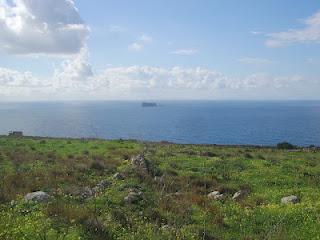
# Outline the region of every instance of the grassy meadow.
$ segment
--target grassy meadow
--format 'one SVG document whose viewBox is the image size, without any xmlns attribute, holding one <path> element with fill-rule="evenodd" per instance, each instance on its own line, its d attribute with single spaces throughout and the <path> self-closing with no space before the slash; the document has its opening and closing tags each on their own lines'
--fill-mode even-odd
<svg viewBox="0 0 320 240">
<path fill-rule="evenodd" d="M 235 239 L 267 239 L 320 239 L 320 151 L 293 151 L 271 148 L 194 145 L 183 145 L 164 143 L 142 143 L 137 141 L 121 140 L 104 141 L 100 140 L 26 138 L 11 138 L 2 136 L 0 140 L 0 240 L 62 240 L 85 239 L 187 239 Z M 45 202 L 26 201 L 23 196 L 34 191 L 43 191 L 51 197 Z M 301 201 L 296 204 L 281 204 L 281 198 L 295 194 Z M 133 165 L 131 159 L 140 154 L 144 156 L 146 169 Z M 223 194 L 222 199 L 211 199 L 206 195 L 216 190 Z M 239 199 L 233 199 L 233 194 L 240 190 L 245 194 Z M 132 193 L 140 192 L 132 201 L 125 200 Z M 106 186 L 102 188 L 95 188 L 101 181 L 105 181 Z"/>
</svg>

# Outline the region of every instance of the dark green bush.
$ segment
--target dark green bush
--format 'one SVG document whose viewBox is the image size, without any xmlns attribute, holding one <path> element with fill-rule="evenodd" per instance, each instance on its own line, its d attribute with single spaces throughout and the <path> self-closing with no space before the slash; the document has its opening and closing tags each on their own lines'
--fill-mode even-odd
<svg viewBox="0 0 320 240">
<path fill-rule="evenodd" d="M 277 146 L 278 149 L 285 149 L 289 150 L 296 149 L 298 148 L 294 145 L 290 143 L 286 142 L 280 142 L 282 143 L 278 143 Z"/>
</svg>

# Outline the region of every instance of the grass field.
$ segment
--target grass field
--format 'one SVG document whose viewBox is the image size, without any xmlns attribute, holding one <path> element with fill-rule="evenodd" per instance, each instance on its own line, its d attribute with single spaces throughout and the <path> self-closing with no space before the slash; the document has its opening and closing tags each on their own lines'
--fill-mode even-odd
<svg viewBox="0 0 320 240">
<path fill-rule="evenodd" d="M 115 141 L 0 137 L 0 240 L 25 240 L 117 239 L 246 239 L 320 239 L 320 151 L 291 151 L 268 148 L 220 146 L 180 145 L 165 143 L 142 143 L 135 141 L 113 140 Z M 24 201 L 24 195 L 36 191 L 43 191 L 51 196 L 47 202 Z M 281 198 L 290 195 L 297 195 L 301 201 L 296 204 L 281 204 Z M 131 159 L 143 153 L 145 166 L 133 165 Z M 208 193 L 218 191 L 223 194 L 223 198 L 215 200 L 208 198 Z M 231 197 L 240 190 L 244 193 L 242 197 L 236 200 Z M 132 192 L 135 197 L 132 201 L 125 200 Z M 97 188 L 103 179 L 105 184 L 104 188 Z"/>
</svg>

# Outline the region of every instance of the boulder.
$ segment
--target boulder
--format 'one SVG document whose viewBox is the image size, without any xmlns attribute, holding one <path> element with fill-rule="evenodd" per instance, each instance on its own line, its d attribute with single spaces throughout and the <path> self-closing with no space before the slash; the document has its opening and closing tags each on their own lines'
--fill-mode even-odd
<svg viewBox="0 0 320 240">
<path fill-rule="evenodd" d="M 108 186 L 109 188 L 110 182 L 106 180 L 103 180 L 99 182 L 94 189 L 96 190 L 94 191 L 101 191 L 105 190 Z"/>
<path fill-rule="evenodd" d="M 85 187 L 81 192 L 80 195 L 82 199 L 86 199 L 90 198 L 94 195 L 94 191 L 90 188 L 89 187 Z"/>
<path fill-rule="evenodd" d="M 156 183 L 160 184 L 164 183 L 164 176 L 156 176 L 155 175 L 154 180 Z"/>
<path fill-rule="evenodd" d="M 233 200 L 237 200 L 236 201 L 241 199 L 245 197 L 248 193 L 248 192 L 241 190 L 240 190 L 234 194 L 232 198 Z"/>
<path fill-rule="evenodd" d="M 282 198 L 281 201 L 281 203 L 286 204 L 291 204 L 289 203 L 295 204 L 300 202 L 299 198 L 297 196 L 293 195 L 289 196 L 287 196 Z"/>
<path fill-rule="evenodd" d="M 142 200 L 143 198 L 143 193 L 140 191 L 133 189 L 131 189 L 127 196 L 124 198 L 124 202 L 127 204 L 131 204 L 136 203 Z"/>
<path fill-rule="evenodd" d="M 38 191 L 30 193 L 29 193 L 24 196 L 24 200 L 26 201 L 41 202 L 48 202 L 50 197 L 48 194 L 42 191 Z"/>
<path fill-rule="evenodd" d="M 124 180 L 124 178 L 123 174 L 119 173 L 117 173 L 113 175 L 113 178 L 119 180 Z"/>
<path fill-rule="evenodd" d="M 222 194 L 218 191 L 214 191 L 210 193 L 206 196 L 210 199 L 213 200 L 218 200 L 223 199 L 224 195 L 225 194 Z"/>
<path fill-rule="evenodd" d="M 143 172 L 148 172 L 148 166 L 146 161 L 143 155 L 139 155 L 134 157 L 131 159 L 131 164 L 137 169 Z"/>
<path fill-rule="evenodd" d="M 172 230 L 173 228 L 173 227 L 167 224 L 160 227 L 162 228 L 160 229 L 165 230 Z"/>
</svg>

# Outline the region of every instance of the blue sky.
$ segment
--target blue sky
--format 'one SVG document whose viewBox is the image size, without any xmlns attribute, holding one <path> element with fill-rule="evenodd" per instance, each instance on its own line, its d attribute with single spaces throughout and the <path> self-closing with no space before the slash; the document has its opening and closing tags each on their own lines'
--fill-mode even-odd
<svg viewBox="0 0 320 240">
<path fill-rule="evenodd" d="M 93 99 L 260 99 L 319 99 L 320 81 L 320 2 L 313 0 L 290 1 L 218 0 L 163 0 L 159 1 L 99 0 L 90 1 L 84 0 L 15 0 L 0 0 L 0 29 L 3 33 L 0 42 L 4 47 L 0 48 L 0 100 L 17 99 L 28 100 Z M 49 9 L 59 9 L 56 12 Z"/>
<path fill-rule="evenodd" d="M 263 58 L 282 63 L 282 68 L 275 66 L 254 66 L 259 70 L 265 70 L 275 73 L 291 74 L 292 70 L 303 65 L 308 68 L 306 58 L 320 58 L 319 45 L 299 45 L 288 48 L 274 49 L 267 48 L 264 43 L 266 39 L 263 35 L 253 35 L 251 31 L 258 31 L 266 33 L 279 32 L 292 28 L 298 28 L 302 26 L 299 20 L 310 16 L 320 9 L 320 3 L 316 1 L 295 1 L 295 5 L 290 1 L 238 1 L 234 0 L 208 1 L 183 0 L 167 1 L 96 1 L 98 4 L 91 4 L 83 0 L 78 2 L 78 6 L 83 18 L 90 26 L 92 31 L 89 42 L 90 49 L 94 63 L 101 66 L 107 63 L 118 65 L 141 65 L 148 64 L 169 67 L 178 65 L 189 67 L 203 66 L 213 68 L 228 74 L 248 74 L 252 72 L 254 67 L 239 63 L 238 59 L 247 58 Z M 127 45 L 144 33 L 148 33 L 154 39 L 152 45 L 146 47 L 144 52 L 137 54 L 133 54 L 127 51 Z M 180 48 L 184 49 L 193 48 L 200 52 L 191 57 L 173 56 L 168 53 Z M 107 31 L 110 26 L 118 26 L 123 29 L 123 33 L 114 34 Z"/>
</svg>

